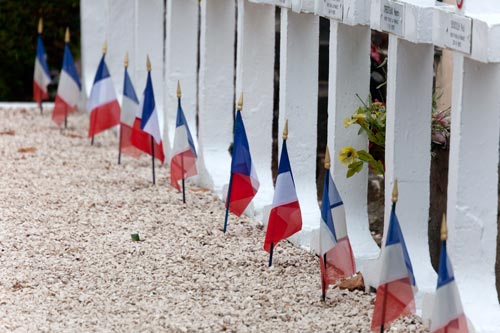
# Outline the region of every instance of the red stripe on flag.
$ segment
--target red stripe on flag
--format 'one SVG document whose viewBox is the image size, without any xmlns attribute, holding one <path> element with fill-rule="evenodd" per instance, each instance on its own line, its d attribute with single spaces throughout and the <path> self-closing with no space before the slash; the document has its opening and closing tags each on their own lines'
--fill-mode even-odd
<svg viewBox="0 0 500 333">
<path fill-rule="evenodd" d="M 415 304 L 413 291 L 408 277 L 407 277 L 381 285 L 377 289 L 376 298 L 371 327 L 372 331 L 379 332 L 381 326 L 389 324 L 400 317 L 409 315 L 415 313 Z"/>
<path fill-rule="evenodd" d="M 63 123 L 66 115 L 68 114 L 76 111 L 76 107 L 73 108 L 68 105 L 64 100 L 57 95 L 55 101 L 54 109 L 52 115 L 52 119 L 59 127 Z"/>
<path fill-rule="evenodd" d="M 229 206 L 229 210 L 237 216 L 241 216 L 255 195 L 257 191 L 253 188 L 250 177 L 242 174 L 237 173 L 233 173 L 232 176 L 231 192 Z"/>
<path fill-rule="evenodd" d="M 33 99 L 39 104 L 44 100 L 48 99 L 48 95 L 46 91 L 39 86 L 36 81 L 33 81 Z"/>
<path fill-rule="evenodd" d="M 152 136 L 140 129 L 141 119 L 136 118 L 133 126 L 131 138 L 132 145 L 141 151 L 147 154 L 152 155 L 152 145 L 151 147 Z M 162 143 L 158 144 L 153 139 L 154 143 L 154 157 L 159 160 L 160 160 L 163 165 L 165 158 Z"/>
<path fill-rule="evenodd" d="M 99 133 L 115 126 L 120 123 L 120 107 L 117 99 L 110 102 L 95 108 L 91 111 L 89 128 L 88 137 L 91 137 Z"/>
<path fill-rule="evenodd" d="M 436 330 L 431 333 L 467 333 L 469 332 L 467 323 L 467 319 L 463 313 L 462 315 L 455 319 L 449 322 L 446 326 Z"/>
<path fill-rule="evenodd" d="M 278 242 L 289 237 L 302 229 L 302 220 L 300 208 L 298 200 L 293 202 L 275 207 L 271 210 L 264 243 L 264 250 L 270 252 L 271 243 L 274 243 L 275 248 Z"/>
<path fill-rule="evenodd" d="M 326 268 L 323 256 L 320 256 L 320 265 L 323 283 L 325 284 L 325 291 L 329 284 L 330 285 L 335 283 L 340 280 L 353 276 L 356 271 L 354 258 L 350 242 L 348 237 L 339 240 L 335 247 L 330 250 L 326 253 Z"/>
<path fill-rule="evenodd" d="M 181 189 L 178 183 L 181 180 L 193 176 L 197 174 L 196 162 L 196 158 L 191 149 L 188 150 L 176 155 L 172 158 L 170 167 L 171 173 L 171 185 L 180 191 Z"/>
<path fill-rule="evenodd" d="M 142 154 L 142 152 L 134 146 L 132 142 L 132 138 L 133 128 L 123 123 L 120 123 L 121 131 L 120 136 L 121 134 L 121 152 L 125 154 L 134 158 L 139 158 Z"/>
</svg>

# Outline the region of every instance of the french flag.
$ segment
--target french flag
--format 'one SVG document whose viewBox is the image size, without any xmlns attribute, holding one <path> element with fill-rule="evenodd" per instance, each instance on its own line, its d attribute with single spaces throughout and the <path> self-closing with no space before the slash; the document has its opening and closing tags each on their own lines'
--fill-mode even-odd
<svg viewBox="0 0 500 333">
<path fill-rule="evenodd" d="M 173 156 L 171 160 L 170 171 L 171 169 L 171 185 L 179 191 L 181 190 L 178 182 L 183 179 L 193 176 L 197 174 L 196 161 L 197 156 L 193 140 L 181 105 L 181 99 L 179 96 L 178 101 L 178 105 L 175 132 L 173 146 Z"/>
<path fill-rule="evenodd" d="M 402 316 L 410 315 L 415 312 L 414 292 L 413 288 L 416 287 L 412 266 L 397 217 L 395 211 L 396 204 L 393 198 L 390 220 L 385 246 L 382 251 L 381 276 L 377 290 L 373 316 L 371 326 L 372 331 L 378 331 L 382 326 L 390 323 Z"/>
<path fill-rule="evenodd" d="M 259 187 L 259 183 L 255 169 L 253 165 L 248 142 L 244 125 L 242 118 L 240 109 L 237 109 L 234 130 L 234 140 L 232 154 L 231 171 L 231 175 L 226 206 L 231 212 L 238 216 L 241 216 L 257 192 Z"/>
<path fill-rule="evenodd" d="M 431 324 L 430 331 L 433 333 L 469 333 L 466 317 L 464 313 L 450 260 L 447 254 L 446 239 L 442 240 L 437 287 L 434 303 L 433 312 L 431 318 Z"/>
<path fill-rule="evenodd" d="M 267 229 L 264 244 L 264 250 L 270 253 L 278 242 L 289 237 L 302 229 L 302 219 L 300 207 L 296 191 L 287 149 L 286 139 L 284 139 L 281 153 L 272 206 L 269 217 Z M 270 257 L 270 266 L 272 259 Z"/>
<path fill-rule="evenodd" d="M 149 139 L 149 135 L 138 128 L 139 129 L 134 129 L 134 124 L 136 117 L 136 113 L 139 108 L 139 101 L 129 75 L 127 66 L 125 66 L 124 73 L 124 83 L 123 94 L 120 118 L 120 151 L 134 158 L 139 158 L 142 152 L 133 145 L 132 140 L 133 132 L 136 131 L 142 132 L 147 142 Z"/>
<path fill-rule="evenodd" d="M 76 111 L 76 109 L 80 95 L 81 89 L 81 85 L 69 46 L 69 29 L 66 32 L 66 41 L 64 51 L 62 71 L 61 71 L 54 109 L 52 116 L 53 121 L 59 126 L 65 121 L 67 114 Z"/>
<path fill-rule="evenodd" d="M 42 21 L 40 18 L 39 25 L 37 43 L 37 47 L 34 70 L 33 92 L 33 96 L 34 100 L 41 106 L 42 101 L 48 98 L 47 87 L 51 80 L 48 66 L 46 60 L 46 54 L 42 38 Z"/>
<path fill-rule="evenodd" d="M 90 138 L 103 131 L 120 124 L 120 106 L 118 102 L 112 80 L 105 62 L 105 53 L 104 53 L 99 64 L 95 77 L 94 83 L 92 87 L 88 103 L 88 110 L 90 110 L 90 121 L 88 135 Z"/>
<path fill-rule="evenodd" d="M 345 211 L 343 202 L 330 173 L 329 161 L 326 169 L 323 192 L 321 212 L 322 219 L 320 225 L 320 264 L 323 300 L 326 296 L 326 291 L 329 285 L 337 282 L 338 280 L 353 276 L 356 272 L 356 268 L 352 248 L 347 233 Z"/>
<path fill-rule="evenodd" d="M 146 85 L 140 105 L 136 112 L 136 116 L 133 127 L 132 140 L 132 144 L 138 149 L 150 155 L 153 155 L 163 163 L 165 159 L 162 142 L 158 117 L 158 113 L 156 108 L 153 88 L 150 69 L 148 73 Z"/>
</svg>

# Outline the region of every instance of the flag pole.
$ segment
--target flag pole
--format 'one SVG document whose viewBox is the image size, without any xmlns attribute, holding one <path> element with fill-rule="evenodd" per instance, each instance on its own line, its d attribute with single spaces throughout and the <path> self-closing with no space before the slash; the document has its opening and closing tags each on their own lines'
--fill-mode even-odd
<svg viewBox="0 0 500 333">
<path fill-rule="evenodd" d="M 155 160 L 154 139 L 152 135 L 151 136 L 152 157 L 152 176 L 153 184 L 157 183 L 156 182 L 155 175 Z"/>
<path fill-rule="evenodd" d="M 41 36 L 43 32 L 43 18 L 41 17 L 39 18 L 38 27 L 38 32 L 39 36 Z M 40 111 L 40 114 L 43 115 L 42 97 L 40 97 L 39 107 Z"/>
<path fill-rule="evenodd" d="M 384 299 L 382 311 L 382 323 L 380 329 L 380 333 L 384 333 L 384 327 L 386 310 L 387 302 L 387 286 L 385 286 L 384 289 Z M 398 184 L 397 177 L 394 181 L 392 196 L 392 210 L 395 211 L 398 198 Z"/>
<path fill-rule="evenodd" d="M 274 242 L 272 242 L 270 248 L 269 264 L 268 267 L 271 267 L 272 266 L 272 262 L 274 249 Z"/>
<path fill-rule="evenodd" d="M 103 56 L 104 58 L 107 52 L 107 41 L 105 40 L 103 47 Z M 96 115 L 93 120 L 92 123 L 92 128 L 94 128 L 96 120 L 97 114 Z M 92 147 L 94 144 L 94 135 L 92 135 L 91 142 Z"/>
<path fill-rule="evenodd" d="M 183 201 L 184 205 L 186 203 L 185 192 L 185 183 L 184 164 L 184 156 L 185 155 L 181 154 L 181 160 L 182 178 L 181 183 L 182 181 L 182 189 Z M 177 89 L 178 107 L 182 106 L 181 105 L 181 100 L 182 94 L 180 85 L 180 81 L 178 79 Z"/>
<path fill-rule="evenodd" d="M 122 143 L 122 127 L 120 123 L 119 143 L 119 148 L 118 161 L 118 165 L 122 164 L 121 163 L 121 159 L 122 151 L 121 153 Z M 126 73 L 127 69 L 129 61 L 128 56 L 128 51 L 125 56 L 124 63 L 125 71 Z"/>
<path fill-rule="evenodd" d="M 329 180 L 330 174 L 329 174 L 331 166 L 331 159 L 328 146 L 327 144 L 325 151 L 324 166 L 324 167 L 326 171 L 325 174 L 325 182 L 327 189 L 326 189 L 328 192 L 329 188 Z M 322 292 L 322 299 L 324 303 L 326 300 L 326 294 L 327 288 L 326 281 L 327 259 L 327 253 L 324 253 L 323 255 L 324 273 L 322 277 L 322 281 L 324 285 Z"/>
<path fill-rule="evenodd" d="M 323 254 L 324 269 L 324 273 L 322 277 L 323 288 L 322 293 L 322 301 L 325 302 L 326 300 L 326 291 L 327 287 L 325 278 L 327 266 L 326 258 L 327 259 L 327 253 Z"/>
<path fill-rule="evenodd" d="M 67 27 L 65 33 L 65 44 L 68 44 L 69 46 L 70 38 L 70 34 L 69 27 Z M 65 115 L 64 124 L 66 130 L 67 128 L 67 124 L 68 110 L 69 109 L 65 108 Z"/>
<path fill-rule="evenodd" d="M 232 169 L 231 171 L 230 180 L 229 182 L 227 198 L 226 203 L 226 208 L 224 226 L 224 233 L 226 233 L 227 229 L 228 218 L 229 212 L 229 208 L 231 197 L 232 188 L 233 176 Z M 241 112 L 243 105 L 243 93 L 241 93 L 236 107 L 237 111 Z M 235 148 L 234 142 L 233 143 L 233 154 L 232 158 L 234 158 L 234 146 Z M 234 141 L 234 132 L 233 134 L 233 141 Z"/>
</svg>

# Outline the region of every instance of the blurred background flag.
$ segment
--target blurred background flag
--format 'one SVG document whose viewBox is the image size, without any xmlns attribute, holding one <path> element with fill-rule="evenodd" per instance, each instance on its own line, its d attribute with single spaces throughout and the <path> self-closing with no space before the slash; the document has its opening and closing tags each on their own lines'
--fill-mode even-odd
<svg viewBox="0 0 500 333">
<path fill-rule="evenodd" d="M 55 103 L 54 110 L 52 116 L 53 121 L 60 127 L 64 120 L 65 127 L 67 127 L 67 117 L 68 113 L 76 111 L 77 105 L 80 97 L 81 85 L 69 46 L 70 36 L 69 28 L 67 28 L 65 35 L 65 43 L 63 61 Z"/>
<path fill-rule="evenodd" d="M 42 38 L 43 28 L 43 19 L 41 18 L 39 19 L 38 28 L 37 47 L 34 70 L 33 91 L 33 98 L 38 104 L 42 113 L 42 101 L 48 98 L 47 87 L 51 80 L 48 66 L 46 60 L 46 54 Z"/>
<path fill-rule="evenodd" d="M 320 264 L 323 301 L 326 297 L 326 291 L 329 285 L 334 283 L 341 279 L 347 278 L 352 276 L 356 273 L 356 268 L 353 254 L 350 242 L 347 233 L 346 219 L 344 205 L 330 172 L 330 167 L 331 163 L 329 151 L 327 146 L 325 156 L 325 175 L 322 202 L 321 213 L 322 219 L 320 225 Z"/>
<path fill-rule="evenodd" d="M 106 42 L 103 49 L 103 54 L 99 64 L 91 91 L 88 103 L 88 109 L 90 112 L 90 120 L 88 136 L 92 138 L 92 142 L 95 135 L 103 131 L 113 127 L 120 123 L 120 106 L 117 99 L 113 83 L 109 71 L 105 62 L 105 57 L 107 49 Z"/>
</svg>

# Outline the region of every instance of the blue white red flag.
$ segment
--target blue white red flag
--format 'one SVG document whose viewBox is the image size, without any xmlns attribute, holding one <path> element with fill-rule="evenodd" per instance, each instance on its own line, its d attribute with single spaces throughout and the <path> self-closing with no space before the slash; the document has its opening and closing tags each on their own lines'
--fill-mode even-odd
<svg viewBox="0 0 500 333">
<path fill-rule="evenodd" d="M 259 183 L 255 169 L 253 165 L 245 129 L 240 110 L 237 110 L 234 128 L 234 139 L 232 155 L 231 172 L 231 179 L 228 191 L 230 193 L 228 202 L 226 202 L 226 207 L 237 216 L 241 216 L 257 192 L 259 187 Z"/>
<path fill-rule="evenodd" d="M 287 149 L 286 138 L 283 143 L 276 182 L 274 196 L 272 206 L 269 217 L 265 239 L 264 248 L 267 252 L 271 252 L 271 245 L 276 246 L 278 242 L 289 237 L 302 229 L 302 219 L 300 207 L 296 191 L 288 154 Z"/>
<path fill-rule="evenodd" d="M 171 185 L 179 191 L 181 190 L 178 182 L 183 179 L 193 176 L 197 174 L 196 161 L 197 156 L 194 144 L 181 104 L 181 99 L 178 97 L 178 105 L 175 132 L 173 144 L 173 155 L 170 166 L 171 174 Z"/>
<path fill-rule="evenodd" d="M 146 141 L 149 140 L 149 135 L 138 128 L 139 129 L 134 129 L 134 124 L 136 117 L 136 113 L 139 107 L 139 101 L 132 82 L 128 73 L 127 67 L 124 68 L 124 84 L 120 120 L 120 150 L 124 153 L 132 157 L 137 158 L 143 153 L 132 144 L 132 136 L 134 131 L 139 131 L 143 133 Z"/>
<path fill-rule="evenodd" d="M 136 117 L 134 123 L 132 137 L 132 144 L 140 150 L 150 155 L 154 153 L 154 157 L 158 159 L 163 163 L 165 159 L 162 142 L 158 117 L 158 113 L 156 108 L 153 88 L 150 70 L 148 73 L 146 85 L 143 95 L 136 113 Z"/>
<path fill-rule="evenodd" d="M 105 54 L 103 54 L 96 73 L 94 83 L 92 87 L 88 103 L 88 109 L 90 112 L 90 120 L 88 136 L 91 137 L 103 131 L 113 127 L 120 123 L 120 106 L 117 99 L 113 83 L 108 69 L 105 62 Z"/>
<path fill-rule="evenodd" d="M 67 42 L 64 49 L 63 64 L 59 80 L 59 82 L 52 119 L 59 126 L 62 124 L 68 113 L 75 112 L 80 97 L 81 85 L 70 49 Z"/>
<path fill-rule="evenodd" d="M 321 212 L 322 219 L 320 225 L 320 263 L 322 287 L 323 295 L 326 295 L 326 291 L 329 285 L 334 283 L 341 279 L 353 276 L 356 272 L 356 268 L 353 254 L 347 231 L 344 204 L 333 180 L 329 169 L 326 169 L 324 183 Z"/>
<path fill-rule="evenodd" d="M 404 240 L 403 235 L 395 211 L 396 204 L 393 203 L 388 231 L 385 246 L 382 251 L 381 266 L 381 274 L 379 284 L 377 290 L 374 310 L 371 327 L 373 331 L 378 331 L 382 325 L 387 325 L 402 316 L 410 315 L 415 312 L 414 292 L 413 288 L 416 287 L 412 266 Z"/>
<path fill-rule="evenodd" d="M 43 42 L 41 33 L 39 33 L 37 40 L 37 48 L 35 62 L 34 70 L 33 93 L 33 97 L 36 102 L 40 105 L 42 101 L 48 98 L 47 87 L 51 81 L 49 69 L 46 60 L 46 54 Z"/>
<path fill-rule="evenodd" d="M 431 318 L 431 324 L 430 331 L 433 333 L 469 333 L 467 320 L 462 307 L 461 301 L 450 260 L 447 254 L 446 239 L 442 243 L 439 267 L 437 287 L 434 303 L 433 312 Z"/>
</svg>

